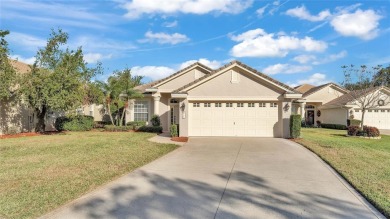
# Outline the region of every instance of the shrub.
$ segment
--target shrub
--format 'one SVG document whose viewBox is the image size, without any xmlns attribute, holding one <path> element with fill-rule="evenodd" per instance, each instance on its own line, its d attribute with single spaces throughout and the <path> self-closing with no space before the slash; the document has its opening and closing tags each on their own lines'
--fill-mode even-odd
<svg viewBox="0 0 390 219">
<path fill-rule="evenodd" d="M 125 125 L 132 127 L 133 130 L 135 130 L 142 126 L 145 126 L 146 125 L 146 121 L 133 121 L 129 122 Z"/>
<path fill-rule="evenodd" d="M 176 124 L 172 124 L 170 128 L 170 131 L 171 137 L 178 137 L 178 129 Z"/>
<path fill-rule="evenodd" d="M 162 127 L 160 126 L 141 126 L 138 130 L 138 131 L 143 132 L 159 133 L 162 133 Z"/>
<path fill-rule="evenodd" d="M 152 126 L 153 126 L 157 127 L 161 125 L 160 118 L 158 115 L 153 115 L 151 119 Z"/>
<path fill-rule="evenodd" d="M 321 127 L 321 123 L 322 125 L 321 121 L 318 120 L 316 121 L 317 127 Z"/>
<path fill-rule="evenodd" d="M 78 116 L 66 117 L 58 117 L 55 122 L 55 128 L 59 131 L 65 131 L 63 130 L 70 131 L 87 131 L 92 129 L 94 125 L 94 117 L 90 116 L 80 115 L 76 115 Z"/>
<path fill-rule="evenodd" d="M 105 125 L 109 125 L 113 124 L 109 121 L 95 121 L 94 124 L 94 126 L 92 127 L 97 128 L 104 128 Z"/>
<path fill-rule="evenodd" d="M 291 115 L 290 118 L 290 137 L 293 138 L 298 138 L 300 136 L 301 126 L 301 115 Z"/>
<path fill-rule="evenodd" d="M 347 125 L 350 126 L 360 126 L 361 122 L 360 120 L 354 119 L 348 119 L 347 121 Z"/>
<path fill-rule="evenodd" d="M 378 137 L 380 136 L 380 132 L 376 127 L 364 126 L 363 128 L 363 132 L 364 136 L 371 137 Z"/>
<path fill-rule="evenodd" d="M 104 128 L 105 131 L 112 132 L 128 132 L 126 131 L 132 130 L 133 127 L 127 126 L 121 126 L 109 125 L 105 125 Z"/>
<path fill-rule="evenodd" d="M 357 136 L 359 134 L 360 128 L 359 126 L 350 125 L 349 127 L 348 125 L 348 132 L 347 130 L 348 135 L 353 136 Z"/>
<path fill-rule="evenodd" d="M 6 133 L 6 134 L 11 135 L 15 135 L 21 132 L 19 130 L 16 126 L 11 126 L 13 127 L 9 127 Z"/>
<path fill-rule="evenodd" d="M 338 124 L 330 124 L 322 123 L 321 126 L 323 128 L 334 129 L 345 130 L 348 128 L 344 125 Z"/>
</svg>

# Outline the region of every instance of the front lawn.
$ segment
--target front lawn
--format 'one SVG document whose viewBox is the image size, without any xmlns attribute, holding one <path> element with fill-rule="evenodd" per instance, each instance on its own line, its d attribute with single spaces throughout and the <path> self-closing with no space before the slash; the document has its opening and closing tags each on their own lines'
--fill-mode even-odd
<svg viewBox="0 0 390 219">
<path fill-rule="evenodd" d="M 125 132 L 119 133 L 95 132 L 71 132 L 63 134 L 10 139 L 0 139 L 0 218 L 34 218 L 58 207 L 92 190 L 97 187 L 150 162 L 163 155 L 175 149 L 177 146 L 170 144 L 160 144 L 147 141 L 154 134 Z"/>
<path fill-rule="evenodd" d="M 360 138 L 346 137 L 346 131 L 340 130 L 309 128 L 303 128 L 301 135 L 302 139 L 295 140 L 318 155 L 340 173 L 345 178 L 364 196 L 380 210 L 386 217 L 390 217 L 390 136 L 386 135 L 382 135 L 382 139 L 378 140 L 362 139 Z"/>
</svg>

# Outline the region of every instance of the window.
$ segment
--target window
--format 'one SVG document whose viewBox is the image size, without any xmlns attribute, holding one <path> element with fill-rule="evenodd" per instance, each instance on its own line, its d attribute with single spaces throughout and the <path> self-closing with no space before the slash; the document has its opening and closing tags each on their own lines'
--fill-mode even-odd
<svg viewBox="0 0 390 219">
<path fill-rule="evenodd" d="M 215 107 L 222 107 L 222 104 L 220 103 L 215 103 Z"/>
<path fill-rule="evenodd" d="M 308 109 L 313 109 L 316 108 L 312 105 L 306 105 L 305 108 Z"/>
<path fill-rule="evenodd" d="M 176 99 L 170 99 L 170 103 L 178 103 L 178 100 Z"/>
<path fill-rule="evenodd" d="M 259 107 L 266 107 L 266 103 L 262 102 L 263 103 L 259 103 Z"/>
<path fill-rule="evenodd" d="M 378 112 L 378 110 L 374 110 L 374 112 Z"/>
<path fill-rule="evenodd" d="M 211 104 L 209 103 L 204 103 L 204 107 L 211 107 Z"/>
<path fill-rule="evenodd" d="M 354 111 L 358 113 L 360 111 L 358 109 Z"/>
<path fill-rule="evenodd" d="M 148 101 L 136 101 L 134 105 L 134 121 L 148 121 Z"/>
<path fill-rule="evenodd" d="M 385 112 L 385 110 L 381 110 L 381 112 Z"/>
<path fill-rule="evenodd" d="M 237 103 L 237 107 L 244 107 L 244 104 L 242 103 Z"/>
<path fill-rule="evenodd" d="M 271 102 L 270 107 L 277 107 L 278 104 L 276 103 L 272 103 Z"/>
<path fill-rule="evenodd" d="M 93 111 L 89 111 L 89 116 L 94 116 L 94 112 Z"/>
<path fill-rule="evenodd" d="M 200 107 L 200 103 L 193 103 L 193 107 Z"/>
<path fill-rule="evenodd" d="M 253 103 L 248 103 L 248 107 L 255 107 L 255 104 Z"/>
<path fill-rule="evenodd" d="M 233 107 L 233 104 L 231 103 L 226 103 L 226 107 Z"/>
<path fill-rule="evenodd" d="M 372 110 L 368 110 L 368 112 L 372 112 Z"/>
</svg>

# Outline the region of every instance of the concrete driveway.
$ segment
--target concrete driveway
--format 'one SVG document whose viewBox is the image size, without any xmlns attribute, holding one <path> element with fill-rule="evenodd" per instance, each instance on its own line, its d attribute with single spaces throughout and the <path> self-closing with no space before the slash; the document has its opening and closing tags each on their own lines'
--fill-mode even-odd
<svg viewBox="0 0 390 219">
<path fill-rule="evenodd" d="M 378 218 L 383 217 L 342 180 L 326 165 L 317 157 L 299 145 L 284 139 L 262 138 L 191 138 L 189 143 L 169 154 L 70 203 L 43 217 L 44 218 L 200 218 L 342 218 Z"/>
</svg>

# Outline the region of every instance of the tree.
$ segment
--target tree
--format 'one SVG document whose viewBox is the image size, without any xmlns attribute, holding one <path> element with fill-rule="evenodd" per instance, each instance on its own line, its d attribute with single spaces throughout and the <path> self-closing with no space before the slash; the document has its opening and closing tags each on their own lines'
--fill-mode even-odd
<svg viewBox="0 0 390 219">
<path fill-rule="evenodd" d="M 349 66 L 342 66 L 344 74 L 344 80 L 342 83 L 342 85 L 351 91 L 346 94 L 351 102 L 356 105 L 362 110 L 361 123 L 361 129 L 364 125 L 364 117 L 367 110 L 379 107 L 381 101 L 385 105 L 390 103 L 388 95 L 383 95 L 379 90 L 382 86 L 382 81 L 384 81 L 386 76 L 388 77 L 388 71 L 384 73 L 379 73 L 382 71 L 382 67 L 380 65 L 369 68 L 363 64 L 360 68 L 356 68 L 353 64 Z"/>
<path fill-rule="evenodd" d="M 9 54 L 8 43 L 5 39 L 5 36 L 9 34 L 9 31 L 6 31 L 0 30 L 0 84 L 0 100 L 7 99 L 11 97 L 15 90 L 14 90 L 17 84 L 16 78 L 17 78 L 16 72 L 12 65 L 11 64 L 9 58 Z"/>
<path fill-rule="evenodd" d="M 381 86 L 381 85 L 385 86 L 390 87 L 390 64 L 389 66 L 385 68 L 381 68 L 374 76 L 376 79 L 375 86 Z"/>
<path fill-rule="evenodd" d="M 34 110 L 37 116 L 38 122 L 35 128 L 36 132 L 45 132 L 45 116 L 49 110 L 58 111 L 67 111 L 78 107 L 85 103 L 87 92 L 87 88 L 90 83 L 91 78 L 101 71 L 100 63 L 96 68 L 89 68 L 84 60 L 81 46 L 75 50 L 70 50 L 69 48 L 63 49 L 67 45 L 68 34 L 60 29 L 56 31 L 53 30 L 44 48 L 38 50 L 35 63 L 33 65 L 30 73 L 25 75 L 22 85 L 22 92 L 29 104 Z"/>
<path fill-rule="evenodd" d="M 102 89 L 106 97 L 103 103 L 107 109 L 112 123 L 121 126 L 123 123 L 125 113 L 127 108 L 128 108 L 129 100 L 135 98 L 139 98 L 143 95 L 133 88 L 141 84 L 142 76 L 131 76 L 131 69 L 127 68 L 121 71 L 115 71 L 112 76 L 108 78 L 107 82 L 99 82 Z M 113 110 L 115 113 L 115 123 L 111 113 Z"/>
</svg>

